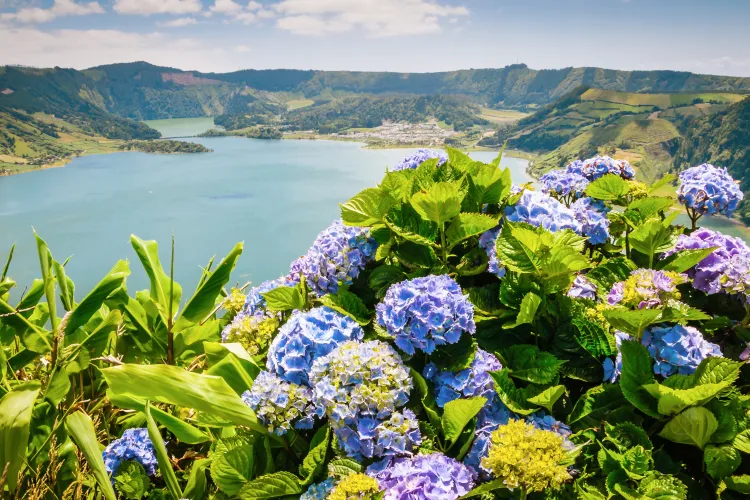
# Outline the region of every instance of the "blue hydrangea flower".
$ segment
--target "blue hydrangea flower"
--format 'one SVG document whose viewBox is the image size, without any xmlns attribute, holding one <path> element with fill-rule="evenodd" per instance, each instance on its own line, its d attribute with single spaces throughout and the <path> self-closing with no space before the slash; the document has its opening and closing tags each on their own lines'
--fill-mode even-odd
<svg viewBox="0 0 750 500">
<path fill-rule="evenodd" d="M 700 228 L 689 235 L 683 234 L 679 236 L 675 248 L 665 253 L 664 257 L 683 250 L 719 247 L 686 273 L 692 280 L 693 287 L 710 295 L 721 292 L 731 294 L 740 293 L 747 299 L 750 288 L 750 275 L 748 271 L 750 262 L 750 248 L 743 240 L 704 228 Z"/>
<path fill-rule="evenodd" d="M 679 174 L 680 185 L 677 192 L 679 202 L 683 204 L 689 209 L 694 210 L 696 214 L 707 215 L 722 214 L 730 217 L 744 196 L 737 183 L 728 173 L 726 169 L 717 168 L 710 164 L 703 164 L 699 166 L 688 168 Z"/>
<path fill-rule="evenodd" d="M 121 463 L 125 461 L 136 461 L 142 465 L 149 476 L 154 476 L 157 470 L 158 464 L 153 444 L 146 428 L 131 428 L 124 431 L 121 438 L 117 439 L 109 444 L 102 453 L 102 457 L 107 471 L 114 482 L 113 479 Z"/>
<path fill-rule="evenodd" d="M 312 403 L 312 390 L 308 387 L 290 383 L 267 371 L 263 371 L 256 377 L 250 390 L 243 393 L 242 398 L 245 403 L 252 408 L 261 422 L 266 425 L 269 431 L 279 435 L 285 434 L 293 426 L 297 429 L 311 429 L 314 423 L 315 409 Z"/>
<path fill-rule="evenodd" d="M 388 290 L 383 301 L 377 305 L 377 323 L 385 327 L 390 335 L 394 337 L 396 345 L 409 355 L 414 355 L 416 348 L 430 354 L 440 345 L 457 343 L 463 332 L 473 334 L 476 329 L 473 317 L 474 313 L 473 306 L 456 281 L 447 275 L 432 275 L 405 281 L 392 285 Z"/>
<path fill-rule="evenodd" d="M 566 171 L 570 173 L 575 173 L 580 175 L 591 181 L 595 180 L 607 174 L 613 174 L 618 175 L 627 180 L 632 180 L 635 176 L 635 171 L 626 160 L 617 160 L 607 156 L 598 156 L 585 160 L 576 160 L 567 165 Z"/>
<path fill-rule="evenodd" d="M 666 377 L 676 373 L 683 375 L 693 374 L 701 361 L 709 356 L 723 356 L 719 346 L 705 340 L 700 331 L 693 327 L 677 325 L 666 327 L 652 327 L 646 330 L 641 343 L 647 347 L 651 356 L 656 362 L 654 366 L 654 372 Z"/>
<path fill-rule="evenodd" d="M 588 179 L 579 173 L 569 171 L 565 169 L 551 170 L 545 174 L 540 178 L 540 182 L 543 192 L 560 199 L 569 205 L 571 201 L 582 196 L 589 183 Z"/>
<path fill-rule="evenodd" d="M 319 483 L 313 484 L 301 495 L 300 500 L 326 500 L 329 494 L 332 490 L 335 484 L 334 478 L 329 478 Z"/>
<path fill-rule="evenodd" d="M 319 234 L 305 256 L 293 262 L 289 278 L 293 280 L 303 276 L 313 291 L 319 296 L 337 292 L 341 284 L 351 284 L 365 266 L 374 259 L 377 243 L 370 235 L 369 228 L 344 226 L 341 220 L 337 220 Z"/>
<path fill-rule="evenodd" d="M 464 458 L 463 463 L 471 468 L 477 473 L 480 479 L 485 480 L 490 479 L 490 471 L 481 466 L 482 459 L 488 455 L 491 442 L 491 435 L 499 426 L 507 424 L 511 418 L 517 419 L 519 417 L 505 406 L 496 394 L 490 395 L 490 399 L 477 416 L 477 422 L 475 430 L 475 437 L 470 450 Z"/>
<path fill-rule="evenodd" d="M 632 340 L 631 336 L 621 331 L 618 330 L 614 332 L 617 352 L 614 362 L 611 358 L 606 358 L 603 363 L 604 377 L 603 381 L 607 382 L 614 383 L 618 380 L 622 370 L 622 360 L 621 345 L 623 340 Z"/>
<path fill-rule="evenodd" d="M 425 454 L 406 458 L 386 459 L 368 467 L 366 473 L 370 476 L 376 478 L 385 491 L 384 500 L 455 500 L 469 492 L 474 486 L 476 478 L 476 473 L 465 465 L 440 453 Z"/>
<path fill-rule="evenodd" d="M 526 419 L 527 421 L 539 429 L 554 432 L 564 438 L 568 438 L 572 433 L 571 428 L 567 425 L 542 411 L 538 411 L 530 415 Z"/>
<path fill-rule="evenodd" d="M 592 300 L 597 300 L 597 293 L 598 289 L 596 285 L 583 275 L 577 275 L 567 293 L 567 296 L 573 298 L 582 298 Z"/>
<path fill-rule="evenodd" d="M 412 380 L 398 353 L 388 344 L 378 341 L 359 342 L 349 341 L 340 345 L 329 354 L 314 361 L 310 374 L 310 381 L 314 391 L 314 400 L 318 416 L 327 415 L 334 428 L 346 425 L 355 425 L 363 418 L 373 418 L 381 420 L 389 416 L 398 408 L 407 403 L 412 386 Z"/>
<path fill-rule="evenodd" d="M 368 417 L 361 417 L 355 425 L 348 425 L 334 426 L 334 432 L 342 449 L 348 456 L 360 461 L 366 458 L 406 455 L 411 454 L 414 447 L 421 444 L 421 435 L 416 415 L 410 409 L 406 409 L 402 412 L 394 412 L 384 420 Z"/>
<path fill-rule="evenodd" d="M 522 222 L 554 232 L 566 229 L 572 230 L 580 234 L 582 229 L 581 225 L 576 218 L 574 212 L 556 199 L 546 194 L 536 191 L 524 191 L 516 204 L 505 208 L 506 219 L 512 222 Z"/>
<path fill-rule="evenodd" d="M 415 169 L 424 162 L 431 159 L 438 158 L 438 165 L 440 166 L 447 162 L 448 158 L 446 154 L 441 151 L 437 151 L 426 149 L 419 149 L 417 152 L 404 158 L 404 159 L 395 164 L 392 170 L 397 171 L 407 169 Z"/>
<path fill-rule="evenodd" d="M 481 349 L 477 349 L 474 359 L 469 368 L 457 372 L 439 371 L 435 364 L 430 362 L 424 367 L 423 376 L 434 384 L 437 405 L 442 408 L 446 403 L 462 397 L 466 398 L 478 396 L 483 396 L 489 399 L 496 394 L 493 380 L 489 372 L 502 369 L 502 365 L 495 356 Z"/>
<path fill-rule="evenodd" d="M 479 246 L 484 249 L 488 256 L 488 271 L 493 274 L 495 274 L 498 278 L 502 278 L 506 274 L 506 269 L 500 265 L 497 255 L 496 242 L 501 230 L 500 225 L 483 233 L 479 239 Z"/>
<path fill-rule="evenodd" d="M 356 321 L 330 308 L 323 306 L 304 312 L 295 312 L 281 328 L 271 344 L 268 352 L 267 369 L 290 383 L 307 385 L 308 381 L 308 373 L 314 361 L 319 358 L 328 354 L 344 342 L 351 340 L 361 340 L 365 333 Z"/>
<path fill-rule="evenodd" d="M 610 222 L 606 214 L 611 210 L 601 201 L 587 197 L 579 199 L 571 205 L 571 210 L 574 212 L 576 220 L 581 224 L 582 234 L 588 237 L 588 241 L 593 245 L 602 244 L 606 242 L 609 237 L 609 230 Z"/>
</svg>

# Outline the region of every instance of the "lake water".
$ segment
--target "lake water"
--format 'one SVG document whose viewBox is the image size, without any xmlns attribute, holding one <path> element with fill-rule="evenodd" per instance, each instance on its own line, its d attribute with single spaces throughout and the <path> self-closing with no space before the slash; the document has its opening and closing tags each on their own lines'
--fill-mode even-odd
<svg viewBox="0 0 750 500">
<path fill-rule="evenodd" d="M 18 243 L 9 274 L 22 289 L 40 274 L 32 227 L 45 239 L 57 261 L 73 256 L 66 268 L 78 289 L 77 300 L 100 280 L 118 259 L 130 259 L 132 272 L 128 288 L 135 290 L 147 287 L 147 279 L 128 240 L 131 233 L 160 242 L 163 265 L 168 268 L 170 238 L 173 233 L 176 241 L 175 276 L 187 291 L 193 289 L 212 254 L 220 259 L 239 241 L 245 241 L 245 249 L 233 277 L 234 282 L 259 281 L 285 274 L 291 261 L 305 252 L 318 233 L 340 215 L 338 205 L 361 190 L 376 184 L 383 176 L 386 166 L 394 164 L 414 149 L 366 150 L 361 144 L 330 141 L 268 141 L 229 137 L 194 139 L 215 151 L 207 154 L 159 155 L 140 153 L 118 153 L 77 158 L 64 167 L 0 178 L 0 268 L 12 243 Z M 153 122 L 166 137 L 190 135 L 211 127 L 212 119 Z M 528 182 L 525 159 L 505 158 L 501 164 L 511 168 L 515 182 Z M 471 155 L 480 161 L 491 161 L 497 154 L 482 152 Z"/>
</svg>

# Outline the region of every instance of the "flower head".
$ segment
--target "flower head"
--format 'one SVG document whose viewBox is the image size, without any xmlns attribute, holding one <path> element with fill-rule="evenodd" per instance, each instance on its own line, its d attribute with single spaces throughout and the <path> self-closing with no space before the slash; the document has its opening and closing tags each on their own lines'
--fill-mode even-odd
<svg viewBox="0 0 750 500">
<path fill-rule="evenodd" d="M 153 444 L 146 428 L 132 428 L 124 430 L 122 437 L 111 442 L 102 453 L 102 457 L 104 461 L 105 467 L 111 478 L 115 475 L 120 465 L 124 461 L 135 461 L 141 464 L 149 476 L 154 476 L 157 470 L 158 464 Z"/>
<path fill-rule="evenodd" d="M 482 462 L 485 467 L 491 470 L 494 476 L 503 479 L 508 488 L 523 488 L 525 492 L 542 491 L 549 488 L 558 490 L 571 477 L 563 463 L 568 454 L 563 437 L 552 431 L 538 429 L 531 424 L 521 420 L 512 420 L 507 424 L 499 427 L 492 434 L 489 454 Z"/>
<path fill-rule="evenodd" d="M 608 304 L 613 305 L 619 305 L 636 309 L 649 309 L 664 306 L 680 299 L 680 294 L 676 286 L 687 281 L 686 275 L 668 271 L 657 271 L 650 269 L 637 269 L 623 282 L 615 283 L 608 296 Z"/>
<path fill-rule="evenodd" d="M 457 343 L 463 332 L 474 333 L 476 329 L 474 321 L 474 308 L 456 281 L 447 275 L 431 275 L 406 281 L 392 285 L 388 290 L 383 301 L 377 305 L 377 323 L 386 328 L 389 334 L 395 338 L 396 345 L 411 356 L 418 349 L 430 354 L 440 345 Z"/>
<path fill-rule="evenodd" d="M 693 327 L 677 325 L 667 327 L 652 327 L 646 330 L 643 336 L 642 344 L 647 347 L 650 355 L 656 362 L 654 366 L 654 372 L 666 377 L 676 373 L 686 375 L 693 374 L 701 361 L 709 356 L 723 356 L 719 346 L 705 340 L 700 331 Z"/>
<path fill-rule="evenodd" d="M 502 366 L 496 356 L 478 348 L 470 367 L 457 372 L 439 371 L 434 363 L 428 363 L 424 369 L 423 376 L 434 384 L 436 396 L 436 403 L 443 408 L 446 403 L 462 397 L 484 396 L 489 399 L 496 394 L 493 380 L 489 372 L 501 370 Z"/>
<path fill-rule="evenodd" d="M 506 271 L 504 267 L 500 266 L 497 255 L 496 243 L 502 227 L 498 226 L 483 233 L 479 239 L 479 246 L 484 249 L 488 256 L 488 271 L 493 274 L 501 278 L 505 275 Z"/>
<path fill-rule="evenodd" d="M 308 384 L 308 373 L 315 359 L 319 358 L 328 354 L 344 342 L 351 340 L 362 340 L 364 333 L 359 324 L 349 317 L 327 307 L 323 306 L 304 312 L 295 312 L 281 328 L 271 344 L 268 352 L 267 367 L 269 371 L 275 373 L 283 379 L 296 384 Z"/>
<path fill-rule="evenodd" d="M 582 234 L 588 237 L 588 241 L 593 245 L 602 244 L 606 242 L 609 237 L 609 230 L 610 222 L 607 215 L 610 209 L 601 201 L 587 197 L 579 199 L 571 205 L 571 210 L 574 212 L 576 220 L 581 224 L 581 230 Z"/>
<path fill-rule="evenodd" d="M 297 429 L 312 429 L 315 411 L 312 401 L 312 390 L 308 387 L 290 383 L 267 371 L 261 371 L 255 380 L 250 390 L 243 393 L 242 398 L 245 403 L 252 408 L 262 423 L 268 427 L 269 432 L 273 432 L 278 435 L 283 435 L 293 426 Z"/>
<path fill-rule="evenodd" d="M 226 326 L 222 332 L 222 342 L 235 343 L 240 343 L 250 355 L 254 356 L 263 352 L 267 347 L 279 325 L 279 319 L 277 315 L 268 315 L 262 312 L 252 315 L 242 311 Z"/>
<path fill-rule="evenodd" d="M 438 158 L 438 167 L 445 163 L 448 159 L 447 155 L 441 151 L 437 151 L 426 149 L 419 149 L 417 152 L 404 158 L 404 159 L 395 164 L 392 170 L 397 171 L 407 169 L 416 169 L 419 165 L 428 160 Z"/>
<path fill-rule="evenodd" d="M 327 500 L 329 494 L 334 486 L 334 478 L 329 478 L 319 483 L 313 484 L 301 495 L 300 500 Z"/>
<path fill-rule="evenodd" d="M 581 225 L 576 218 L 574 212 L 556 199 L 546 194 L 536 191 L 524 191 L 516 204 L 505 208 L 506 220 L 513 222 L 524 222 L 534 226 L 543 228 L 553 232 L 569 229 L 581 234 Z"/>
<path fill-rule="evenodd" d="M 327 415 L 334 428 L 346 425 L 355 425 L 363 418 L 384 419 L 406 403 L 412 387 L 412 381 L 407 369 L 396 351 L 386 343 L 378 341 L 361 342 L 349 341 L 340 345 L 329 354 L 314 361 L 310 374 L 310 382 L 314 389 L 314 399 L 319 416 Z"/>
<path fill-rule="evenodd" d="M 618 379 L 622 370 L 622 359 L 621 346 L 623 340 L 632 340 L 631 336 L 618 330 L 619 331 L 615 331 L 615 338 L 617 353 L 615 360 L 608 358 L 605 359 L 603 364 L 604 376 L 604 381 L 608 381 L 611 383 L 615 383 Z"/>
<path fill-rule="evenodd" d="M 300 276 L 304 277 L 311 288 L 320 296 L 330 293 L 336 293 L 341 284 L 351 284 L 368 263 L 374 259 L 377 243 L 370 235 L 369 228 L 345 226 L 341 221 L 337 220 L 320 233 L 305 256 L 295 261 L 292 265 L 290 279 L 296 279 Z"/>
<path fill-rule="evenodd" d="M 245 303 L 245 297 L 241 290 L 238 288 L 233 287 L 230 292 L 225 298 L 222 303 L 222 307 L 231 315 L 235 315 L 241 311 Z"/>
<path fill-rule="evenodd" d="M 470 468 L 455 460 L 439 453 L 423 455 L 418 455 L 408 458 L 386 459 L 381 462 L 371 465 L 367 470 L 368 475 L 376 478 L 385 492 L 384 500 L 398 500 L 402 499 L 419 500 L 455 500 L 469 492 L 473 487 L 477 476 Z"/>
<path fill-rule="evenodd" d="M 366 458 L 405 455 L 411 454 L 414 447 L 421 444 L 421 435 L 416 415 L 410 409 L 406 409 L 402 412 L 395 412 L 382 421 L 377 418 L 367 417 L 360 418 L 355 425 L 334 425 L 334 432 L 343 451 L 349 456 L 358 460 Z"/>
<path fill-rule="evenodd" d="M 573 298 L 582 298 L 592 300 L 597 300 L 597 293 L 598 289 L 596 285 L 583 275 L 577 275 L 567 293 L 567 296 Z"/>
<path fill-rule="evenodd" d="M 335 485 L 327 500 L 366 500 L 373 499 L 381 490 L 377 480 L 364 474 L 358 473 L 354 473 L 345 477 Z"/>
<path fill-rule="evenodd" d="M 569 202 L 573 199 L 581 197 L 589 183 L 589 180 L 578 172 L 569 171 L 566 169 L 550 170 L 539 179 L 542 186 L 543 192 Z"/>
<path fill-rule="evenodd" d="M 567 425 L 557 420 L 553 416 L 545 414 L 542 410 L 532 414 L 527 417 L 527 422 L 531 424 L 538 429 L 550 431 L 555 433 L 564 438 L 568 438 L 572 433 L 571 428 Z M 573 443 L 565 442 L 566 447 L 571 448 Z"/>
<path fill-rule="evenodd" d="M 595 180 L 607 174 L 614 174 L 622 177 L 623 179 L 630 180 L 635 177 L 635 171 L 626 160 L 617 160 L 607 156 L 597 156 L 583 161 L 579 160 L 572 162 L 566 167 L 566 171 L 570 173 L 576 173 L 591 181 Z"/>
<path fill-rule="evenodd" d="M 726 169 L 717 168 L 710 164 L 702 164 L 702 165 L 686 169 L 679 174 L 680 185 L 677 192 L 680 203 L 700 214 L 713 215 L 719 213 L 730 217 L 744 196 L 737 183 L 728 173 Z"/>
</svg>

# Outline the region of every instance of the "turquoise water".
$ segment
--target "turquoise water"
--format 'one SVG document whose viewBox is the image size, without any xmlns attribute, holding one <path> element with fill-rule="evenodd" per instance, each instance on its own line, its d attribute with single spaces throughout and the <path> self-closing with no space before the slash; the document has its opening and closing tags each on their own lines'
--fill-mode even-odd
<svg viewBox="0 0 750 500">
<path fill-rule="evenodd" d="M 268 141 L 229 137 L 194 139 L 213 149 L 214 153 L 183 155 L 159 155 L 140 153 L 120 153 L 79 157 L 64 167 L 0 178 L 0 258 L 2 262 L 12 243 L 18 244 L 9 275 L 19 283 L 20 291 L 40 274 L 32 227 L 46 240 L 57 261 L 73 256 L 66 268 L 78 289 L 77 300 L 101 279 L 118 259 L 130 259 L 133 273 L 128 283 L 131 291 L 147 287 L 147 280 L 128 241 L 131 233 L 160 242 L 162 260 L 168 268 L 169 242 L 173 233 L 176 241 L 175 276 L 186 290 L 193 289 L 212 254 L 221 259 L 239 240 L 246 244 L 232 280 L 258 282 L 284 274 L 292 260 L 305 252 L 319 231 L 339 216 L 338 203 L 381 180 L 387 165 L 392 165 L 413 150 L 365 150 L 360 144 L 329 141 Z M 524 159 L 506 158 L 502 164 L 511 168 L 516 181 L 527 182 Z M 483 152 L 472 156 L 488 162 L 497 155 Z"/>
</svg>

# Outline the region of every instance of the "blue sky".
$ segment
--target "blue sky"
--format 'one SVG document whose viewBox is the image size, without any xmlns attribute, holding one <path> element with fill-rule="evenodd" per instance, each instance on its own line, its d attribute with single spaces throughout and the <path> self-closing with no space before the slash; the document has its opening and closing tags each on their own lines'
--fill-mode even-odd
<svg viewBox="0 0 750 500">
<path fill-rule="evenodd" d="M 289 68 L 343 70 L 438 71 L 465 68 L 500 67 L 520 61 L 538 69 L 572 66 L 593 66 L 632 70 L 669 69 L 750 77 L 750 0 L 78 0 L 0 0 L 0 63 L 83 68 L 105 63 L 145 60 L 155 64 L 205 71 L 228 71 L 247 68 Z"/>
</svg>

